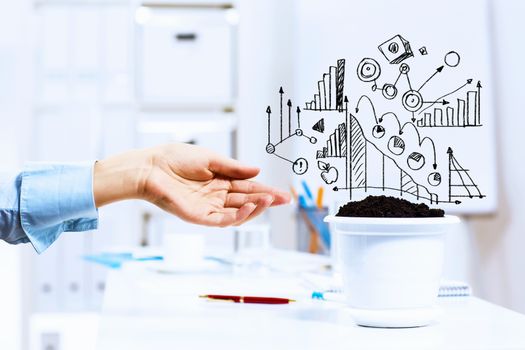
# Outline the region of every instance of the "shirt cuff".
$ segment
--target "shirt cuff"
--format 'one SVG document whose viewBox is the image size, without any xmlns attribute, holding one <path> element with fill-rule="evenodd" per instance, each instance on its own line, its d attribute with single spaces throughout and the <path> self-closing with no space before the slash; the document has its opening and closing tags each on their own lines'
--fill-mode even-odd
<svg viewBox="0 0 525 350">
<path fill-rule="evenodd" d="M 74 231 L 78 232 L 96 229 L 98 225 L 98 215 L 93 196 L 93 163 L 63 164 L 28 163 L 22 174 L 22 180 L 20 198 L 20 211 L 21 225 L 31 243 L 37 252 L 41 253 L 46 249 L 59 237 L 62 232 Z"/>
</svg>

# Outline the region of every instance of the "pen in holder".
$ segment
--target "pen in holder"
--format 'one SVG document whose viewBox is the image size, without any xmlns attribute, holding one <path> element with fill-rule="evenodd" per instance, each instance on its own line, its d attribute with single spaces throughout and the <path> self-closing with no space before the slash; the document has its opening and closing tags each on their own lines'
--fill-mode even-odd
<svg viewBox="0 0 525 350">
<path fill-rule="evenodd" d="M 323 221 L 325 216 L 328 214 L 328 207 L 306 206 L 300 204 L 297 209 L 297 226 L 298 250 L 313 253 L 317 253 L 326 255 L 330 254 L 330 245 L 331 239 L 328 225 Z"/>
</svg>

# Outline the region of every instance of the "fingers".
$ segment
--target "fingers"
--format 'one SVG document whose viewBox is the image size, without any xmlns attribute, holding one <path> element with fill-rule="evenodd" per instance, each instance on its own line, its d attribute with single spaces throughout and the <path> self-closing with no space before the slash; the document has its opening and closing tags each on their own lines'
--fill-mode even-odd
<svg viewBox="0 0 525 350">
<path fill-rule="evenodd" d="M 261 184 L 256 182 L 244 180 L 233 180 L 231 182 L 232 186 L 230 192 L 234 193 L 257 194 L 271 194 L 274 198 L 272 206 L 280 205 L 289 203 L 291 199 L 289 192 L 282 191 L 273 187 Z"/>
<path fill-rule="evenodd" d="M 224 205 L 224 207 L 239 208 L 246 203 L 250 202 L 256 204 L 262 199 L 269 198 L 271 203 L 272 201 L 273 203 L 274 197 L 268 194 L 262 193 L 249 194 L 241 193 L 229 193 L 226 198 Z"/>
<path fill-rule="evenodd" d="M 245 220 L 253 213 L 257 206 L 253 203 L 246 203 L 238 209 L 226 208 L 219 212 L 214 212 L 210 213 L 206 219 L 206 224 L 213 226 L 225 227 L 234 225 Z"/>
<path fill-rule="evenodd" d="M 216 174 L 222 175 L 226 177 L 237 179 L 247 179 L 255 177 L 259 173 L 260 169 L 256 167 L 250 166 L 245 165 L 236 160 L 229 158 L 224 157 L 217 155 L 213 155 L 209 162 L 209 169 Z"/>
<path fill-rule="evenodd" d="M 227 207 L 220 211 L 211 213 L 208 217 L 209 224 L 213 226 L 218 226 L 222 227 L 227 226 L 237 226 L 243 224 L 243 223 L 256 217 L 265 211 L 269 207 L 270 207 L 273 201 L 273 197 L 267 194 L 249 195 L 244 195 L 240 194 L 229 201 L 231 205 L 239 205 L 238 209 L 231 207 Z M 236 201 L 248 200 L 248 199 L 254 202 L 249 202 L 241 203 Z"/>
<path fill-rule="evenodd" d="M 238 226 L 248 221 L 253 219 L 261 214 L 272 205 L 273 199 L 274 198 L 270 195 L 262 195 L 258 200 L 256 203 L 256 209 L 245 219 L 235 224 L 234 225 L 234 226 Z"/>
</svg>

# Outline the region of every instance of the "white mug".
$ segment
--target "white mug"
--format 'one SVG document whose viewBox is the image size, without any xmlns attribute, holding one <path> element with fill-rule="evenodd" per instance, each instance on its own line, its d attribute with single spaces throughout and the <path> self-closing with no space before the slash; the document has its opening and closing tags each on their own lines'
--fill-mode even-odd
<svg viewBox="0 0 525 350">
<path fill-rule="evenodd" d="M 243 225 L 237 228 L 235 232 L 235 253 L 245 253 L 251 251 L 265 251 L 269 249 L 271 245 L 270 240 L 270 228 L 268 224 L 251 224 L 247 225 Z"/>
</svg>

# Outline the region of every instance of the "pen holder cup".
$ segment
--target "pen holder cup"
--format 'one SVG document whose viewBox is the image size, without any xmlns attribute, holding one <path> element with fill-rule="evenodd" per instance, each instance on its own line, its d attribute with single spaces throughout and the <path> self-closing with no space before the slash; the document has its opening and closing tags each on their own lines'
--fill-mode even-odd
<svg viewBox="0 0 525 350">
<path fill-rule="evenodd" d="M 331 236 L 328 224 L 324 220 L 324 219 L 328 213 L 328 208 L 324 207 L 320 208 L 316 207 L 298 207 L 297 214 L 297 224 L 298 250 L 313 253 L 329 254 L 331 243 Z"/>
<path fill-rule="evenodd" d="M 449 216 L 434 218 L 366 218 L 329 216 L 324 220 L 333 224 L 338 241 L 338 257 L 340 262 L 345 296 L 349 305 L 354 309 L 354 318 L 359 325 L 381 327 L 407 327 L 422 326 L 431 322 L 435 316 L 434 306 L 437 299 L 442 270 L 444 251 L 444 235 L 448 229 L 460 221 L 457 217 Z"/>
</svg>

